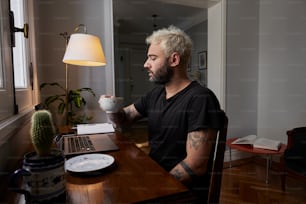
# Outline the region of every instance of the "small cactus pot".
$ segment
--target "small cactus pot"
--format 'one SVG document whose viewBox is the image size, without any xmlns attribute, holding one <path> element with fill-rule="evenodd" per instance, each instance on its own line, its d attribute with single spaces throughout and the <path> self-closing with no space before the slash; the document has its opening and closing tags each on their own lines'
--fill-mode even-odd
<svg viewBox="0 0 306 204">
<path fill-rule="evenodd" d="M 66 186 L 65 169 L 64 165 L 65 161 L 64 156 L 62 151 L 56 149 L 52 149 L 49 155 L 44 157 L 38 156 L 36 152 L 32 152 L 28 153 L 24 156 L 23 165 L 21 169 L 16 170 L 12 176 L 10 181 L 10 185 L 12 190 L 19 193 L 24 194 L 27 202 L 40 202 L 54 200 L 60 200 L 65 199 Z M 19 181 L 21 176 L 23 181 L 22 187 L 18 186 L 18 179 Z"/>
</svg>

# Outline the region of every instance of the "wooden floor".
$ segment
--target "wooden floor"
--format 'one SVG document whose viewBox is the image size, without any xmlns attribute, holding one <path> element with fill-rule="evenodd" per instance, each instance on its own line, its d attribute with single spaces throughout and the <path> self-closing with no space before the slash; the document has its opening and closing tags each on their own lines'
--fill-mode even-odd
<svg viewBox="0 0 306 204">
<path fill-rule="evenodd" d="M 220 203 L 225 204 L 249 203 L 272 204 L 283 204 L 288 203 L 292 204 L 297 203 L 306 203 L 306 183 L 293 178 L 287 177 L 286 193 L 281 190 L 281 185 L 280 176 L 276 165 L 272 166 L 272 170 L 270 171 L 269 180 L 268 184 L 265 183 L 266 171 L 265 162 L 263 159 L 256 157 L 253 158 L 236 162 L 235 166 L 231 168 L 227 167 L 230 165 L 226 164 L 223 171 L 223 175 L 220 199 Z"/>
<path fill-rule="evenodd" d="M 254 157 L 249 159 L 245 159 L 240 161 L 234 161 L 230 169 L 228 163 L 224 164 L 223 176 L 221 189 L 220 202 L 222 204 L 237 204 L 241 203 L 245 204 L 249 203 L 250 204 L 256 203 L 263 204 L 297 204 L 306 203 L 306 183 L 293 178 L 287 177 L 286 193 L 281 190 L 281 186 L 280 177 L 277 164 L 272 165 L 269 177 L 269 182 L 267 185 L 265 182 L 266 173 L 265 160 L 259 157 Z M 145 152 L 148 153 L 149 149 L 147 145 L 147 141 L 146 130 L 142 128 L 136 128 L 129 131 L 125 134 L 133 141 Z"/>
</svg>

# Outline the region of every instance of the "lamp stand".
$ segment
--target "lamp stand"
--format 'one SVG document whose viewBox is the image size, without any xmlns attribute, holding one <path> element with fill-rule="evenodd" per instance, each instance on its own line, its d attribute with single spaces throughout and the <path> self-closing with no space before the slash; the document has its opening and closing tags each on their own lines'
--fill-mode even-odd
<svg viewBox="0 0 306 204">
<path fill-rule="evenodd" d="M 69 94 L 68 96 L 69 92 L 69 68 L 67 63 L 65 63 L 65 90 L 66 94 L 65 105 L 65 117 L 66 125 L 70 124 L 69 123 L 69 106 L 68 108 L 69 104 L 68 102 L 69 100 Z M 68 44 L 69 38 L 69 36 L 67 32 L 63 32 L 65 33 L 60 33 L 60 34 L 65 40 L 65 49 L 66 49 Z"/>
<path fill-rule="evenodd" d="M 65 64 L 65 73 L 66 71 L 65 76 L 65 88 L 68 93 L 68 90 L 69 86 L 68 88 L 69 84 L 68 82 L 69 76 L 69 71 L 68 64 Z"/>
<path fill-rule="evenodd" d="M 99 37 L 93 35 L 87 34 L 86 26 L 83 24 L 79 24 L 75 29 L 75 33 L 74 33 L 70 35 L 66 32 L 59 34 L 65 39 L 66 45 L 66 50 L 64 55 L 63 60 L 66 66 L 66 79 L 65 77 L 66 83 L 65 87 L 66 89 L 66 101 L 61 102 L 65 104 L 64 111 L 66 111 L 66 125 L 73 120 L 73 109 L 74 105 L 78 108 L 80 108 L 82 104 L 85 105 L 84 99 L 82 97 L 79 92 L 82 91 L 88 91 L 94 94 L 90 88 L 85 88 L 79 89 L 76 91 L 68 89 L 69 83 L 69 70 L 68 65 L 87 66 L 105 66 L 106 62 L 104 54 L 101 43 Z M 77 33 L 80 29 L 84 29 L 82 33 Z M 69 94 L 74 94 L 70 99 Z M 64 106 L 62 103 L 62 107 Z"/>
</svg>

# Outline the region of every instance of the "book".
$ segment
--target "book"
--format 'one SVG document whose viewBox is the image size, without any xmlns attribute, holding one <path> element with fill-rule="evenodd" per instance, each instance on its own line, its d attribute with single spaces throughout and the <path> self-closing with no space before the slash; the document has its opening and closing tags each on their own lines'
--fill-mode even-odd
<svg viewBox="0 0 306 204">
<path fill-rule="evenodd" d="M 237 139 L 232 142 L 232 144 L 243 144 L 252 145 L 254 149 L 255 148 L 259 148 L 262 149 L 273 150 L 278 151 L 281 145 L 281 142 L 279 141 L 266 138 L 258 137 L 255 135 L 247 135 L 249 136 L 242 137 Z"/>
<path fill-rule="evenodd" d="M 87 134 L 91 134 L 106 133 L 110 133 L 114 132 L 114 129 L 112 124 L 108 123 L 94 123 L 92 124 L 78 124 L 77 127 L 77 133 L 78 135 Z"/>
</svg>

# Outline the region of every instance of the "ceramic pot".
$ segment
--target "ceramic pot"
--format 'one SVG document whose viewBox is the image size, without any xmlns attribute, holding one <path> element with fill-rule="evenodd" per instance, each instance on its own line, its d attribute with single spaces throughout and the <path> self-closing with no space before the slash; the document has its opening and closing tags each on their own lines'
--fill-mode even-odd
<svg viewBox="0 0 306 204">
<path fill-rule="evenodd" d="M 63 153 L 59 150 L 53 149 L 51 152 L 50 156 L 46 156 L 42 157 L 37 156 L 36 152 L 32 152 L 28 153 L 24 156 L 22 168 L 15 171 L 10 180 L 10 189 L 14 191 L 25 195 L 26 201 L 32 202 L 35 201 L 46 201 L 51 200 L 57 197 L 64 197 L 61 195 L 65 194 L 66 187 L 65 168 L 65 161 Z M 18 185 L 20 178 L 22 181 L 20 186 Z"/>
</svg>

